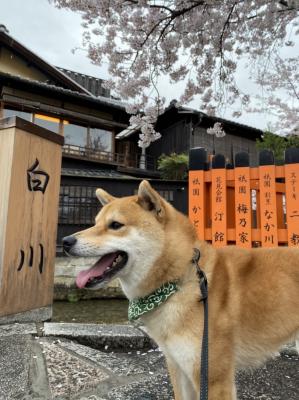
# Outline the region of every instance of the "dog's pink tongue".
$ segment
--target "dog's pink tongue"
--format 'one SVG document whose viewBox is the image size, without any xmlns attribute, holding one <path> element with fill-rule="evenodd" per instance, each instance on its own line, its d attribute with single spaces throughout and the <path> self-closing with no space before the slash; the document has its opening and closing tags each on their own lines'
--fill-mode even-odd
<svg viewBox="0 0 299 400">
<path fill-rule="evenodd" d="M 77 275 L 76 280 L 76 285 L 80 288 L 84 288 L 90 278 L 99 277 L 103 274 L 108 267 L 112 264 L 116 256 L 116 253 L 111 253 L 102 257 L 97 263 L 87 270 L 83 271 L 82 271 Z"/>
</svg>

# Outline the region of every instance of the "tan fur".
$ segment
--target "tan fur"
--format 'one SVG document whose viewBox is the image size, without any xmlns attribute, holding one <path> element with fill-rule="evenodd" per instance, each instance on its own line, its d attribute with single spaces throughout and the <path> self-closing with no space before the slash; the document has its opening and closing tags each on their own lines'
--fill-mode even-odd
<svg viewBox="0 0 299 400">
<path fill-rule="evenodd" d="M 78 241 L 73 253 L 79 255 L 94 255 L 95 249 L 107 248 L 112 242 L 129 249 L 129 263 L 119 276 L 122 285 L 126 294 L 130 299 L 145 296 L 166 282 L 178 279 L 180 290 L 158 308 L 144 316 L 143 320 L 148 332 L 164 351 L 174 389 L 176 400 L 197 400 L 199 396 L 200 356 L 203 325 L 203 305 L 199 302 L 200 296 L 199 287 L 194 264 L 190 262 L 195 247 L 199 248 L 201 253 L 200 265 L 207 275 L 209 288 L 209 400 L 235 400 L 234 376 L 236 369 L 256 365 L 263 361 L 285 343 L 294 339 L 299 330 L 299 249 L 291 248 L 256 249 L 248 250 L 230 246 L 220 249 L 214 249 L 208 243 L 198 241 L 194 230 L 188 219 L 160 197 L 147 182 L 143 181 L 140 186 L 138 196 L 116 199 L 100 189 L 96 194 L 105 205 L 96 218 L 96 226 L 76 234 Z M 108 230 L 108 224 L 113 220 L 123 223 L 124 227 L 116 231 Z"/>
</svg>

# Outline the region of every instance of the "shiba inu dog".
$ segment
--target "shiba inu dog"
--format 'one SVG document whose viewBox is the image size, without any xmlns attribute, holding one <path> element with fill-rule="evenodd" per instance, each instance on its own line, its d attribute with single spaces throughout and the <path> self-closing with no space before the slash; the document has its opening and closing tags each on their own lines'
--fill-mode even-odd
<svg viewBox="0 0 299 400">
<path fill-rule="evenodd" d="M 97 289 L 115 277 L 119 278 L 124 292 L 129 300 L 144 298 L 169 282 L 174 282 L 177 288 L 162 304 L 143 314 L 141 318 L 149 333 L 165 354 L 176 400 L 198 400 L 200 387 L 200 360 L 203 326 L 203 306 L 195 266 L 192 260 L 194 248 L 199 249 L 201 256 L 199 262 L 207 277 L 209 289 L 209 400 L 236 400 L 234 377 L 236 369 L 258 365 L 285 343 L 294 339 L 299 330 L 299 249 L 292 248 L 254 249 L 250 250 L 229 246 L 217 250 L 205 242 L 199 242 L 194 229 L 187 217 L 177 211 L 156 192 L 147 181 L 142 181 L 136 196 L 115 198 L 103 190 L 97 189 L 96 194 L 103 206 L 95 221 L 95 226 L 63 239 L 64 249 L 71 255 L 99 257 L 99 261 L 94 266 L 78 275 L 76 284 L 81 288 Z"/>
</svg>

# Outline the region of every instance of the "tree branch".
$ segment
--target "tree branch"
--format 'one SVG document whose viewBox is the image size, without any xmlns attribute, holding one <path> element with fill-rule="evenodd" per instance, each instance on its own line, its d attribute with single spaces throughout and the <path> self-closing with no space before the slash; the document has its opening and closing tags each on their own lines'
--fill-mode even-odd
<svg viewBox="0 0 299 400">
<path fill-rule="evenodd" d="M 229 12 L 226 20 L 223 26 L 223 28 L 220 36 L 219 45 L 220 59 L 221 63 L 220 66 L 220 70 L 219 77 L 220 75 L 220 80 L 222 80 L 223 62 L 224 57 L 223 56 L 223 46 L 224 36 L 227 29 L 229 28 L 230 22 L 231 17 L 237 4 L 237 2 L 235 2 L 232 6 Z"/>
</svg>

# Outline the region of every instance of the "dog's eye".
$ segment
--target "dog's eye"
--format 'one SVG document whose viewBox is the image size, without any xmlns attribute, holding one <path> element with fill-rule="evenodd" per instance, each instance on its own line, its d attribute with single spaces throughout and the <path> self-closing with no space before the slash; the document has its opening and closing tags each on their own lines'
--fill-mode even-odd
<svg viewBox="0 0 299 400">
<path fill-rule="evenodd" d="M 121 223 L 116 221 L 112 221 L 109 225 L 108 228 L 110 229 L 117 230 L 124 226 L 125 225 Z"/>
</svg>

